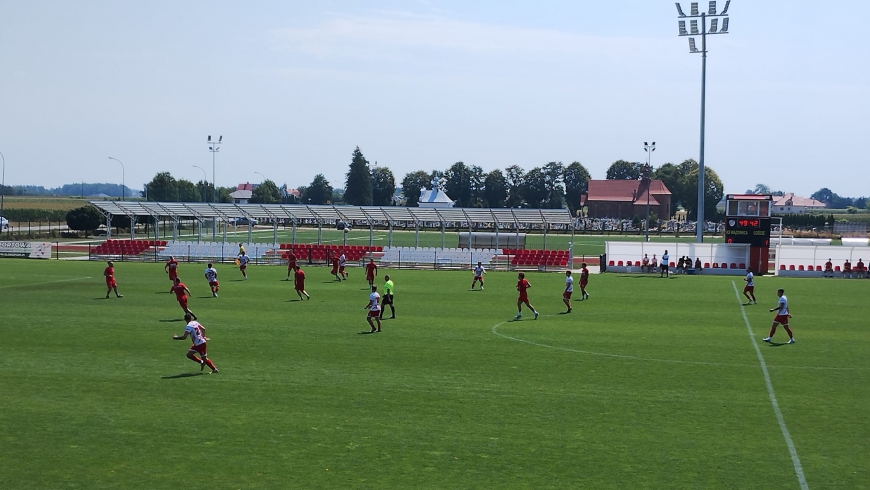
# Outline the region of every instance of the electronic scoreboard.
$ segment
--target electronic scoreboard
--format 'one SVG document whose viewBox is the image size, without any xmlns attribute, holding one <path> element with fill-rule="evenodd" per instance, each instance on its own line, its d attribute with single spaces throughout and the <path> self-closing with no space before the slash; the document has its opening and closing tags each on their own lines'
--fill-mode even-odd
<svg viewBox="0 0 870 490">
<path fill-rule="evenodd" d="M 750 244 L 750 266 L 757 275 L 767 273 L 769 266 L 768 259 L 770 243 L 771 227 L 772 195 L 732 195 L 726 195 L 725 242 L 729 243 Z"/>
</svg>

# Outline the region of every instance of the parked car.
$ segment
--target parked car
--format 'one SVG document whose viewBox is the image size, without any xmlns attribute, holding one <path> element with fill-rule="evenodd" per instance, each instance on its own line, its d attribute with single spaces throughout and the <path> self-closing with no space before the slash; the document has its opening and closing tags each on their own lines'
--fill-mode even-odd
<svg viewBox="0 0 870 490">
<path fill-rule="evenodd" d="M 344 222 L 340 220 L 336 220 L 336 229 L 339 230 L 351 230 L 353 226 L 349 223 Z"/>
<path fill-rule="evenodd" d="M 7 219 L 2 217 L 0 217 L 0 231 L 7 229 L 8 229 L 9 225 L 9 223 Z"/>
<path fill-rule="evenodd" d="M 241 226 L 256 225 L 258 224 L 257 220 L 252 218 L 250 219 L 246 217 L 240 217 L 236 218 L 228 219 L 228 224 L 235 226 Z"/>
</svg>

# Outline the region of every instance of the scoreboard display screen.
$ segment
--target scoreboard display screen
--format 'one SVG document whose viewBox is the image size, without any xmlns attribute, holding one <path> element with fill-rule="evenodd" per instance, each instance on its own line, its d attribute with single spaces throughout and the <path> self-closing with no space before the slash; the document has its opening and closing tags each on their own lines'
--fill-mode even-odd
<svg viewBox="0 0 870 490">
<path fill-rule="evenodd" d="M 725 239 L 726 243 L 744 243 L 759 247 L 768 247 L 770 242 L 770 231 L 771 229 L 770 218 L 758 217 L 728 217 L 725 221 Z"/>
</svg>

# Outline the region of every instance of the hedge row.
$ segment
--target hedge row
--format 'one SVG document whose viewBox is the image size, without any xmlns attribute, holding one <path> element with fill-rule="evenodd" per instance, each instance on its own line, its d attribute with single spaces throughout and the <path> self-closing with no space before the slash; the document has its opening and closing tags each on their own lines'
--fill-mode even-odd
<svg viewBox="0 0 870 490">
<path fill-rule="evenodd" d="M 7 209 L 3 209 L 3 217 L 7 219 L 11 222 L 20 222 L 57 221 L 65 222 L 66 218 L 67 210 L 35 209 Z"/>
</svg>

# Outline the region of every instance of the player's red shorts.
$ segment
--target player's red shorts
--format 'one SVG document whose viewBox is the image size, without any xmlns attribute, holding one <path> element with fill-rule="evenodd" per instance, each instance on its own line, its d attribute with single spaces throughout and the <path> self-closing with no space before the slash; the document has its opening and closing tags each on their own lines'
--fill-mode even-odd
<svg viewBox="0 0 870 490">
<path fill-rule="evenodd" d="M 374 275 L 372 274 L 367 274 L 366 277 L 366 281 L 374 281 Z"/>
<path fill-rule="evenodd" d="M 788 325 L 789 321 L 788 315 L 783 315 L 777 314 L 774 319 L 773 321 L 780 324 L 784 325 Z"/>
<path fill-rule="evenodd" d="M 296 261 L 290 261 L 288 265 L 288 270 L 292 270 L 295 269 L 296 265 Z"/>
<path fill-rule="evenodd" d="M 178 278 L 178 274 L 177 269 L 174 269 L 170 268 L 168 272 L 169 275 L 168 276 L 170 280 L 174 280 L 174 279 Z"/>
<path fill-rule="evenodd" d="M 527 294 L 520 294 L 518 298 L 518 301 L 519 303 L 528 302 L 528 298 Z"/>
<path fill-rule="evenodd" d="M 181 298 L 180 299 L 179 297 L 178 302 L 183 309 L 186 310 L 187 310 L 188 304 L 188 300 L 186 296 Z"/>
<path fill-rule="evenodd" d="M 199 345 L 192 345 L 190 346 L 190 350 L 196 351 L 198 353 L 204 356 L 208 355 L 207 354 L 207 343 L 203 343 Z"/>
<path fill-rule="evenodd" d="M 567 292 L 563 292 L 563 299 L 570 299 L 572 295 L 572 291 L 565 291 Z"/>
<path fill-rule="evenodd" d="M 746 292 L 754 292 L 754 286 L 750 286 L 748 285 L 746 286 L 745 286 L 743 291 Z"/>
<path fill-rule="evenodd" d="M 304 291 L 305 287 L 304 286 L 304 281 L 297 281 L 297 283 L 295 285 L 295 290 L 298 291 Z"/>
<path fill-rule="evenodd" d="M 483 276 L 481 275 L 475 275 L 473 279 L 475 281 L 483 281 Z"/>
<path fill-rule="evenodd" d="M 211 281 L 213 282 L 209 282 L 209 286 L 214 288 L 217 289 L 219 288 L 219 282 L 217 281 Z"/>
<path fill-rule="evenodd" d="M 107 276 L 106 281 L 106 283 L 107 287 L 112 288 L 116 287 L 117 286 L 116 282 L 114 278 L 108 278 Z"/>
<path fill-rule="evenodd" d="M 246 270 L 246 265 L 240 265 L 239 267 L 242 271 Z"/>
<path fill-rule="evenodd" d="M 344 273 L 345 269 L 345 266 L 340 266 L 339 269 L 339 273 Z"/>
<path fill-rule="evenodd" d="M 368 315 L 368 317 L 373 318 L 379 318 L 380 316 L 380 310 L 369 310 Z"/>
<path fill-rule="evenodd" d="M 333 267 L 331 270 L 331 274 L 334 275 L 338 273 L 338 269 L 337 267 Z"/>
<path fill-rule="evenodd" d="M 589 282 L 585 280 L 581 280 L 579 284 L 581 289 L 586 287 L 588 283 Z"/>
</svg>

